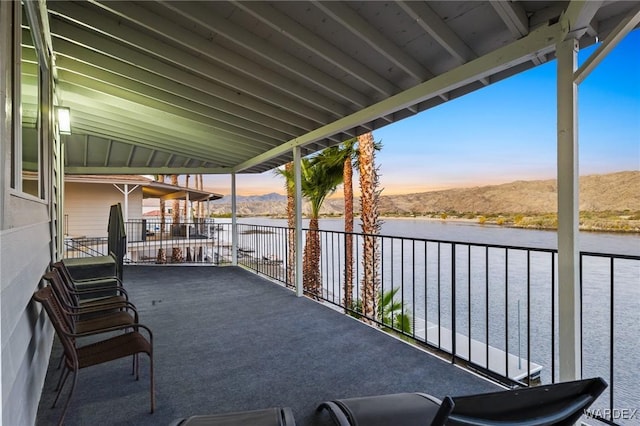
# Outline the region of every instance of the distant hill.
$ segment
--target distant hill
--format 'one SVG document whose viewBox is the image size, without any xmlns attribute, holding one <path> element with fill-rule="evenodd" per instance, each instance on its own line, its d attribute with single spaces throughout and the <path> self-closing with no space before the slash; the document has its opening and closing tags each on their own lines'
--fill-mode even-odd
<svg viewBox="0 0 640 426">
<path fill-rule="evenodd" d="M 409 194 L 381 196 L 380 203 L 380 214 L 388 216 L 426 215 L 443 212 L 458 214 L 541 214 L 557 212 L 557 180 L 537 180 L 535 181 L 517 181 L 505 184 L 453 189 Z M 628 171 L 608 174 L 584 176 L 580 178 L 580 210 L 589 212 L 624 211 L 640 212 L 640 171 Z M 284 216 L 286 212 L 286 196 L 274 193 L 259 196 L 237 197 L 238 214 L 244 216 Z M 343 199 L 327 199 L 321 214 L 330 215 L 341 215 L 343 211 Z M 213 214 L 230 214 L 229 196 L 211 203 Z"/>
</svg>

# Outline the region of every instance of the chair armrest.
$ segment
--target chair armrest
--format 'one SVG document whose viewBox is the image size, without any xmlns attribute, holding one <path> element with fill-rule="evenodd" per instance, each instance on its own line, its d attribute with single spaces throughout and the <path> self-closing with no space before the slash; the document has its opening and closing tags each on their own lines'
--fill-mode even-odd
<svg viewBox="0 0 640 426">
<path fill-rule="evenodd" d="M 93 287 L 86 289 L 69 290 L 71 293 L 80 296 L 86 296 L 90 294 L 95 293 L 107 291 L 114 291 L 121 294 L 123 296 L 128 300 L 129 298 L 128 292 L 122 287 L 116 286 L 118 287 L 110 286 L 105 286 L 101 287 Z"/>
<path fill-rule="evenodd" d="M 137 321 L 139 315 L 136 306 L 129 302 L 114 302 L 112 303 L 108 303 L 87 307 L 75 307 L 67 305 L 62 306 L 64 313 L 71 316 L 76 317 L 83 315 L 102 312 L 111 311 L 115 309 L 124 309 L 128 311 L 132 311 L 134 314 L 134 319 Z"/>
<path fill-rule="evenodd" d="M 153 338 L 152 332 L 149 327 L 142 324 L 136 322 L 136 323 L 118 326 L 111 327 L 89 332 L 79 333 L 70 333 L 62 331 L 66 336 L 73 338 L 78 338 L 91 336 L 106 333 L 130 329 L 132 328 L 137 331 L 140 329 L 144 329 L 148 335 L 150 344 L 152 344 Z"/>
<path fill-rule="evenodd" d="M 329 413 L 334 421 L 336 423 L 340 426 L 351 426 L 351 423 L 339 405 L 332 401 L 326 401 L 319 404 L 316 411 L 320 411 L 325 408 Z"/>
</svg>

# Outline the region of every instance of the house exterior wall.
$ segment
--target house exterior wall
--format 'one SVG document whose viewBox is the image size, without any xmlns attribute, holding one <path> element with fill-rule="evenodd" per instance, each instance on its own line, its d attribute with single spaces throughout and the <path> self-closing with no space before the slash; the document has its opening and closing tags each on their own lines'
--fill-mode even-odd
<svg viewBox="0 0 640 426">
<path fill-rule="evenodd" d="M 109 213 L 109 206 L 120 202 L 124 209 L 124 194 L 111 184 L 70 182 L 65 182 L 64 201 L 65 211 L 64 220 L 65 234 L 71 237 L 106 237 Z M 128 195 L 128 220 L 134 220 L 142 219 L 142 189 L 138 187 Z M 118 186 L 123 190 L 123 185 Z"/>
<path fill-rule="evenodd" d="M 57 193 L 55 174 L 61 167 L 60 158 L 59 145 L 53 136 L 51 76 L 45 72 L 43 98 L 40 104 L 42 131 L 38 143 L 41 154 L 39 162 L 41 181 L 36 180 L 40 193 L 34 196 L 22 191 L 22 170 L 17 166 L 21 141 L 20 96 L 20 42 L 22 15 L 20 2 L 0 2 L 0 174 L 0 336 L 1 423 L 7 425 L 34 425 L 53 341 L 53 329 L 44 311 L 31 298 L 50 262 L 58 257 L 57 221 L 58 215 L 56 199 Z M 50 63 L 50 57 L 45 51 L 40 62 Z M 36 1 L 32 7 L 39 7 Z"/>
</svg>

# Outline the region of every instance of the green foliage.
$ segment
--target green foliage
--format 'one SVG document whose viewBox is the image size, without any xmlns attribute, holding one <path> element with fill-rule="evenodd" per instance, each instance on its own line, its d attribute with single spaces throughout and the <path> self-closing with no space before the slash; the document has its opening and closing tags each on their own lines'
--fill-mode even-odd
<svg viewBox="0 0 640 426">
<path fill-rule="evenodd" d="M 320 209 L 326 197 L 334 192 L 338 185 L 342 184 L 343 174 L 343 168 L 344 156 L 338 148 L 327 148 L 319 154 L 310 158 L 306 157 L 301 160 L 301 190 L 303 197 L 307 199 L 311 204 L 312 214 L 312 218 L 318 218 Z M 287 181 L 287 186 L 294 187 L 295 183 L 295 177 L 293 171 L 290 172 L 285 169 L 276 169 L 276 173 L 284 177 Z M 338 161 L 341 155 L 342 160 Z"/>
<path fill-rule="evenodd" d="M 409 313 L 403 310 L 402 302 L 395 299 L 400 288 L 395 288 L 378 295 L 378 320 L 388 327 L 387 330 L 399 330 L 410 335 L 412 331 L 412 319 Z M 359 299 L 351 303 L 347 314 L 359 319 L 362 319 L 362 301 Z"/>
<path fill-rule="evenodd" d="M 395 297 L 400 288 L 395 288 L 379 295 L 379 315 L 382 323 L 389 326 L 393 329 L 400 330 L 405 333 L 411 334 L 412 328 L 412 321 L 411 317 L 407 312 L 403 310 L 403 306 L 401 301 L 397 301 Z"/>
</svg>

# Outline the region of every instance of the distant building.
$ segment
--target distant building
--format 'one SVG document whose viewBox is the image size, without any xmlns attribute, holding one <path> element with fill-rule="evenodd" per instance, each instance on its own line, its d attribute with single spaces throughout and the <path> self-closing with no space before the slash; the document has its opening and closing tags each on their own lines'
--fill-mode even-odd
<svg viewBox="0 0 640 426">
<path fill-rule="evenodd" d="M 194 189 L 158 182 L 146 177 L 137 175 L 65 175 L 64 204 L 64 232 L 66 236 L 75 237 L 106 237 L 109 211 L 110 206 L 117 203 L 122 203 L 124 221 L 140 220 L 144 218 L 143 211 L 143 199 L 155 198 L 168 200 L 203 201 L 221 199 L 222 195 Z M 168 205 L 166 214 L 170 217 L 170 206 Z M 154 217 L 159 220 L 159 215 Z"/>
</svg>

